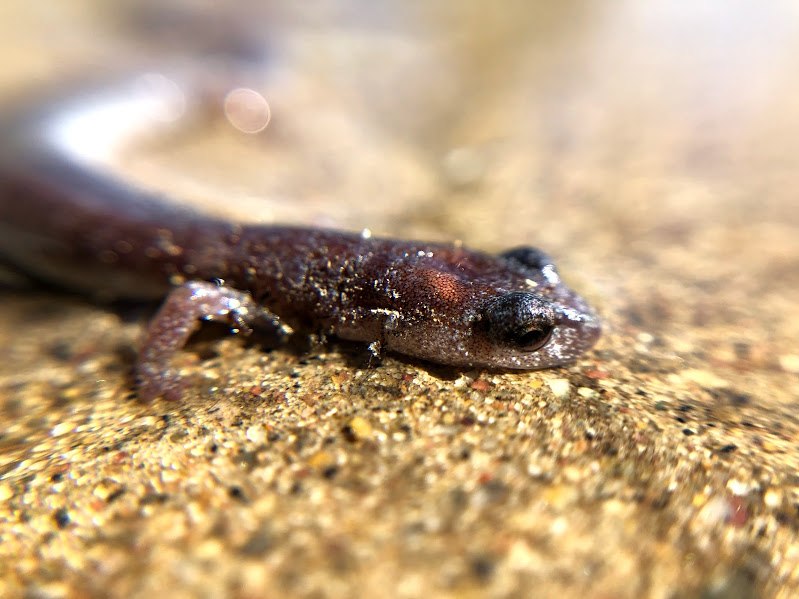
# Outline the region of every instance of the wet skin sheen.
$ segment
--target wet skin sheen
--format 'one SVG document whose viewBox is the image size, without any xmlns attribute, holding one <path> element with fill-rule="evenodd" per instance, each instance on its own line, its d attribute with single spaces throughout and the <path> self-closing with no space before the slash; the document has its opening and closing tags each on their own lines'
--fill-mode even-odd
<svg viewBox="0 0 799 599">
<path fill-rule="evenodd" d="M 168 90 L 122 82 L 33 107 L 6 120 L 0 157 L 0 254 L 6 263 L 48 281 L 102 298 L 166 298 L 148 329 L 135 366 L 140 400 L 148 401 L 158 396 L 179 399 L 182 385 L 170 367 L 170 361 L 203 319 L 225 321 L 241 332 L 262 325 L 284 333 L 303 330 L 367 343 L 375 357 L 384 349 L 448 365 L 537 370 L 572 362 L 595 344 L 600 334 L 600 321 L 584 300 L 562 284 L 552 261 L 541 251 L 525 246 L 493 256 L 458 245 L 372 238 L 368 235 L 312 228 L 236 224 L 177 207 L 164 198 L 121 181 L 102 161 L 131 135 L 157 125 L 153 112 L 175 101 L 175 92 L 190 92 L 170 80 Z"/>
</svg>

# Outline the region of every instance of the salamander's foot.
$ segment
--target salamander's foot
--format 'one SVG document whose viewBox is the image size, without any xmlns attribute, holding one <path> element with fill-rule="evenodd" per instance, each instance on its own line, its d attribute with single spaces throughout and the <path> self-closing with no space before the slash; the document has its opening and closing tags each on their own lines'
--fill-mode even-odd
<svg viewBox="0 0 799 599">
<path fill-rule="evenodd" d="M 382 343 L 379 341 L 375 341 L 367 345 L 368 354 L 367 355 L 366 367 L 370 368 L 378 366 L 381 362 L 381 355 Z"/>
<path fill-rule="evenodd" d="M 143 403 L 149 403 L 158 398 L 162 398 L 169 401 L 181 401 L 189 384 L 174 371 L 170 370 L 159 372 L 144 372 L 147 368 L 137 368 L 136 377 L 138 400 Z"/>
<path fill-rule="evenodd" d="M 151 322 L 141 347 L 135 367 L 135 372 L 139 401 L 149 402 L 159 397 L 174 401 L 182 400 L 187 385 L 170 366 L 171 359 L 186 343 L 193 332 L 198 328 L 200 320 L 224 321 L 232 325 L 234 332 L 249 333 L 251 324 L 266 324 L 275 328 L 282 333 L 291 332 L 276 317 L 256 304 L 249 294 L 218 284 L 194 280 L 172 290 Z"/>
</svg>

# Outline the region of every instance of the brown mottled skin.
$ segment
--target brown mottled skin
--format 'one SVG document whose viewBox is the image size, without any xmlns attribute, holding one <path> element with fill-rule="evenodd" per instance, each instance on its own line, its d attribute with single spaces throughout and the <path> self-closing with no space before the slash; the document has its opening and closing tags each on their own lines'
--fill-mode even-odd
<svg viewBox="0 0 799 599">
<path fill-rule="evenodd" d="M 581 298 L 562 284 L 549 257 L 533 248 L 520 248 L 495 256 L 454 245 L 372 238 L 368 236 L 322 229 L 235 224 L 179 208 L 160 197 L 132 186 L 54 143 L 47 127 L 37 126 L 81 106 L 72 102 L 35 108 L 34 117 L 13 119 L 3 131 L 4 148 L 0 153 L 0 254 L 7 263 L 56 284 L 105 298 L 167 298 L 149 327 L 136 364 L 140 400 L 148 401 L 158 396 L 179 399 L 182 385 L 168 364 L 202 319 L 224 320 L 246 333 L 250 326 L 265 325 L 286 333 L 299 329 L 367 343 L 375 356 L 385 349 L 445 364 L 494 368 L 539 369 L 571 362 L 595 344 L 601 332 L 598 318 Z"/>
</svg>

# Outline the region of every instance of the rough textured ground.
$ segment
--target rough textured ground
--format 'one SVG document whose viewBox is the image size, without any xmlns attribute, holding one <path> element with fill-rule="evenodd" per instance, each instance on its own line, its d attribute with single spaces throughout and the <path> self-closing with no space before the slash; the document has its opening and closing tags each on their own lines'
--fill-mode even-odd
<svg viewBox="0 0 799 599">
<path fill-rule="evenodd" d="M 187 35 L 181 3 L 157 14 L 87 2 L 3 4 L 0 88 L 6 97 L 123 57 L 181 52 L 244 27 L 270 43 L 270 61 L 262 83 L 274 115 L 267 132 L 243 140 L 215 121 L 133 153 L 119 168 L 131 177 L 213 208 L 258 219 L 316 223 L 403 237 L 454 239 L 491 251 L 522 243 L 539 245 L 557 257 L 564 277 L 600 308 L 607 331 L 596 350 L 568 369 L 526 373 L 462 371 L 389 356 L 379 368 L 364 369 L 360 347 L 334 343 L 305 353 L 246 342 L 211 330 L 179 357 L 194 390 L 183 404 L 138 405 L 128 380 L 134 347 L 152 307 L 103 307 L 55 292 L 5 289 L 0 296 L 0 597 L 386 597 L 787 598 L 799 594 L 799 203 L 796 198 L 799 146 L 799 15 L 791 4 L 734 2 L 717 11 L 662 1 L 629 1 L 606 6 L 572 1 L 544 11 L 519 0 L 502 8 L 467 2 L 434 11 L 407 4 L 315 3 L 306 14 L 259 9 L 226 27 L 196 16 Z"/>
</svg>

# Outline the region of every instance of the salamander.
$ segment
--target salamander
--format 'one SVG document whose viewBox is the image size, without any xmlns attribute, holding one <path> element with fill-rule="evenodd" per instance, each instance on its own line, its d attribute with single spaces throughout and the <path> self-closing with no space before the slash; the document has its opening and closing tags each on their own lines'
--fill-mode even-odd
<svg viewBox="0 0 799 599">
<path fill-rule="evenodd" d="M 203 319 L 229 322 L 234 331 L 247 332 L 260 325 L 287 335 L 300 330 L 366 343 L 374 357 L 387 350 L 447 365 L 496 369 L 541 369 L 571 363 L 597 343 L 601 330 L 600 319 L 585 301 L 563 283 L 553 262 L 545 252 L 524 246 L 495 255 L 468 249 L 459 243 L 429 243 L 372 237 L 368 234 L 303 227 L 237 223 L 177 205 L 165 196 L 126 182 L 107 161 L 137 133 L 180 121 L 174 114 L 192 103 L 195 88 L 177 78 L 150 75 L 146 86 L 141 77 L 112 82 L 52 101 L 28 104 L 20 113 L 6 117 L 0 129 L 0 255 L 6 264 L 61 287 L 106 298 L 166 298 L 145 332 L 134 367 L 139 400 L 147 402 L 159 396 L 177 400 L 185 387 L 169 363 Z"/>
</svg>

